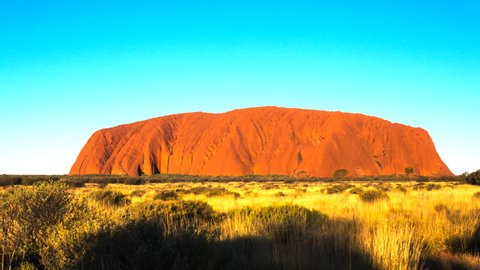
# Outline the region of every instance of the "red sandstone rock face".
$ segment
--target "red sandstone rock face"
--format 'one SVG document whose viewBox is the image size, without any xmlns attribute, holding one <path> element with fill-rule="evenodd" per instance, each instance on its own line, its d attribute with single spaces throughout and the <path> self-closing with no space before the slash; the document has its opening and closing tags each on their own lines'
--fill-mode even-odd
<svg viewBox="0 0 480 270">
<path fill-rule="evenodd" d="M 71 175 L 89 174 L 146 175 L 159 174 L 222 175 L 227 176 L 251 174 L 265 175 L 269 174 L 317 176 L 321 177 L 330 176 L 338 169 L 347 169 L 353 176 L 404 174 L 405 167 L 412 167 L 415 174 L 430 176 L 453 175 L 440 158 L 428 133 L 423 129 L 392 123 L 382 119 L 358 114 L 272 107 L 261 107 L 233 111 L 221 114 L 199 113 L 190 113 L 167 116 L 101 130 L 94 133 L 82 150 L 70 172 Z"/>
</svg>

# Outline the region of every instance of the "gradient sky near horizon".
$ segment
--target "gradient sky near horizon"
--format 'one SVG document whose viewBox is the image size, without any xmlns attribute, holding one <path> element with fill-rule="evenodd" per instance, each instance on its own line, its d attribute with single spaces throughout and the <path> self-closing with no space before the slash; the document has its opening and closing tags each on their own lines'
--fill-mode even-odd
<svg viewBox="0 0 480 270">
<path fill-rule="evenodd" d="M 455 174 L 480 170 L 480 109 L 480 4 L 476 1 L 259 1 L 87 1 L 0 1 L 0 174 L 66 174 L 91 133 L 98 129 L 169 114 L 194 111 L 222 112 L 237 108 L 269 105 L 362 113 L 429 130 L 441 157 Z"/>
</svg>

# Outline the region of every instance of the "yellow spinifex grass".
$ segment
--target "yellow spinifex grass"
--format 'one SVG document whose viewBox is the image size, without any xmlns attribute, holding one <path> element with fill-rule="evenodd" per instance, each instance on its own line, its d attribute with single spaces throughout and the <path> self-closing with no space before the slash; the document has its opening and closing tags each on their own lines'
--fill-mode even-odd
<svg viewBox="0 0 480 270">
<path fill-rule="evenodd" d="M 466 246 L 466 236 L 471 236 L 479 223 L 480 200 L 473 195 L 480 191 L 480 187 L 457 183 L 384 182 L 296 183 L 229 182 L 231 183 L 177 183 L 151 184 L 140 186 L 133 186 L 114 184 L 105 188 L 121 192 L 129 197 L 132 203 L 136 203 L 154 200 L 156 193 L 167 190 L 177 191 L 182 200 L 206 201 L 216 212 L 227 213 L 248 207 L 253 209 L 262 207 L 288 205 L 296 205 L 321 212 L 331 220 L 350 221 L 343 223 L 328 223 L 323 229 L 334 235 L 347 235 L 353 244 L 361 246 L 363 250 L 369 254 L 373 263 L 380 269 L 417 269 L 422 266 L 425 256 L 440 254 L 449 250 L 449 243 L 456 241 L 459 246 Z M 220 239 L 234 239 L 239 237 L 254 236 L 258 233 L 257 227 L 247 215 L 237 214 L 229 214 L 222 222 Z M 384 190 L 387 197 L 369 201 L 363 201 L 354 189 L 367 190 Z M 224 189 L 232 193 L 239 193 L 240 197 L 229 194 L 218 196 L 210 196 L 206 193 L 187 192 L 196 188 L 215 189 Z M 96 188 L 93 185 L 77 191 L 80 196 L 84 196 Z M 479 258 L 469 254 L 465 260 L 475 264 L 479 263 Z M 130 196 L 135 189 L 141 189 L 145 191 L 141 196 Z M 345 189 L 341 189 L 342 184 Z"/>
</svg>

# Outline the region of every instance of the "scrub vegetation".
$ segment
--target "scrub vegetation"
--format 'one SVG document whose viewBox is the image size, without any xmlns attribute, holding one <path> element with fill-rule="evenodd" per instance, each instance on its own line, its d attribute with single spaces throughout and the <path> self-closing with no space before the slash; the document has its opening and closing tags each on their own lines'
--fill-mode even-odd
<svg viewBox="0 0 480 270">
<path fill-rule="evenodd" d="M 277 180 L 254 181 L 166 181 L 159 183 L 132 184 L 123 182 L 99 181 L 100 176 L 95 176 L 95 182 L 68 178 L 51 181 L 31 181 L 30 185 L 21 184 L 5 185 L 0 191 L 0 248 L 2 269 L 426 269 L 478 269 L 480 265 L 480 187 L 461 181 L 385 181 L 281 181 Z"/>
</svg>

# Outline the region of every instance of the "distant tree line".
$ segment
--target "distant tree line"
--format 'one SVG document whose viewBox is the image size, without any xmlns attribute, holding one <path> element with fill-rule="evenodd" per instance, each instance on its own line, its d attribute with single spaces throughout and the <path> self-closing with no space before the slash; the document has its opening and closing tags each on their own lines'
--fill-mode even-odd
<svg viewBox="0 0 480 270">
<path fill-rule="evenodd" d="M 477 172 L 473 172 L 469 174 L 465 174 L 465 180 L 470 184 L 476 185 L 480 185 L 480 170 L 475 171 Z"/>
<path fill-rule="evenodd" d="M 82 175 L 78 176 L 58 175 L 0 175 L 0 187 L 4 186 L 21 185 L 30 185 L 43 182 L 64 180 L 70 187 L 81 187 L 89 183 L 104 185 L 107 184 L 116 184 L 139 185 L 153 183 L 184 182 L 282 182 L 286 183 L 305 182 L 325 182 L 348 181 L 417 181 L 421 182 L 434 181 L 446 182 L 447 181 L 466 181 L 472 183 L 476 181 L 480 183 L 478 179 L 478 172 L 473 173 L 466 178 L 461 176 L 427 177 L 423 176 L 400 175 L 378 176 L 359 176 L 361 177 L 348 176 L 349 172 L 345 169 L 340 169 L 335 171 L 332 177 L 291 176 L 283 175 L 255 175 L 233 176 L 203 176 L 185 175 L 163 174 L 148 176 L 129 176 L 107 175 Z"/>
</svg>

